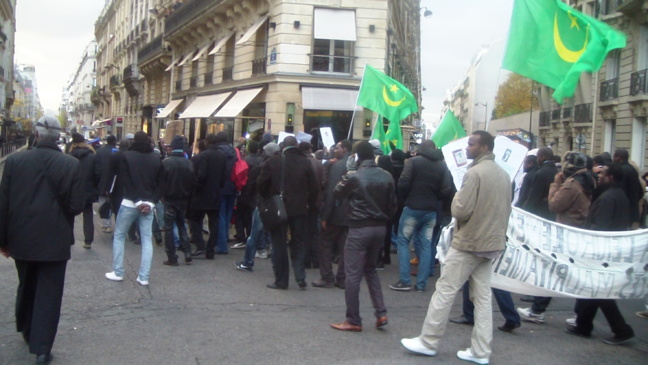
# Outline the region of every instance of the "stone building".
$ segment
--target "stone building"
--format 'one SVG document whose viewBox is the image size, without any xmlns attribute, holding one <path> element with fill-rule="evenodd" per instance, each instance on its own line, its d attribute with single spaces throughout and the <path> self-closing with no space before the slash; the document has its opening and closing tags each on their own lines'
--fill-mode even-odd
<svg viewBox="0 0 648 365">
<path fill-rule="evenodd" d="M 10 111 L 15 99 L 14 92 L 14 64 L 15 42 L 16 19 L 15 14 L 16 0 L 0 0 L 0 136 L 6 137 L 7 132 L 14 124 Z"/>
<path fill-rule="evenodd" d="M 99 46 L 99 75 L 94 101 L 98 104 L 103 116 L 112 119 L 115 126 L 129 132 L 144 130 L 156 138 L 163 135 L 169 121 L 193 142 L 211 132 L 224 131 L 234 140 L 261 129 L 276 135 L 280 132 L 316 132 L 321 126 L 330 126 L 336 139 L 368 137 L 371 133 L 372 113 L 355 106 L 358 91 L 365 64 L 370 64 L 406 85 L 420 102 L 420 2 L 416 0 L 386 0 L 378 1 L 356 0 L 306 0 L 298 2 L 283 0 L 226 0 L 148 1 L 149 9 L 143 9 L 140 1 L 113 0 L 108 3 L 96 25 L 95 33 Z"/>
<path fill-rule="evenodd" d="M 71 77 L 65 91 L 65 95 L 64 100 L 68 100 L 65 106 L 68 116 L 68 128 L 75 128 L 78 132 L 83 133 L 87 136 L 94 131 L 102 133 L 101 129 L 106 128 L 99 120 L 95 124 L 95 106 L 91 101 L 91 94 L 92 90 L 96 85 L 96 74 L 97 64 L 96 60 L 97 44 L 93 39 L 88 45 L 84 51 L 79 64 L 75 72 Z"/>
</svg>

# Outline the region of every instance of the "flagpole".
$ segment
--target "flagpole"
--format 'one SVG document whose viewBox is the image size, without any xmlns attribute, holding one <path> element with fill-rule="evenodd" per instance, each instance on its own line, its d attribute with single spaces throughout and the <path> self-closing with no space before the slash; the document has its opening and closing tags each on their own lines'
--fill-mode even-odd
<svg viewBox="0 0 648 365">
<path fill-rule="evenodd" d="M 349 131 L 348 133 L 347 140 L 350 140 L 350 136 L 352 132 L 354 124 L 354 120 L 357 107 L 358 103 L 357 102 L 359 99 L 360 93 L 360 89 L 361 91 L 364 80 L 364 76 L 366 72 L 367 65 L 365 62 L 365 66 L 363 72 L 363 77 L 362 77 L 360 86 L 358 92 L 355 105 L 356 106 L 353 111 Z"/>
</svg>

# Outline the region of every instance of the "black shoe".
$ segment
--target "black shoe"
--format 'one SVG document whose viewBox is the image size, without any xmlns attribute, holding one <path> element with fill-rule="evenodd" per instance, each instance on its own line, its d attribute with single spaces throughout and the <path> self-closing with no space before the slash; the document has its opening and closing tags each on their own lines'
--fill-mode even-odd
<svg viewBox="0 0 648 365">
<path fill-rule="evenodd" d="M 185 260 L 184 258 L 185 264 L 189 265 L 191 264 L 193 260 L 191 256 L 191 253 L 187 254 L 185 254 Z"/>
<path fill-rule="evenodd" d="M 171 259 L 163 261 L 163 264 L 169 266 L 179 266 L 178 261 L 176 260 L 169 260 Z"/>
<path fill-rule="evenodd" d="M 565 328 L 565 332 L 572 335 L 579 336 L 577 337 L 590 338 L 591 336 L 591 334 L 587 334 L 580 331 L 575 327 L 573 327 L 569 326 Z"/>
<path fill-rule="evenodd" d="M 50 352 L 46 354 L 41 354 L 36 356 L 36 363 L 50 363 L 53 357 Z"/>
<path fill-rule="evenodd" d="M 209 260 L 214 260 L 214 254 L 212 253 L 207 253 L 205 256 L 206 259 Z"/>
<path fill-rule="evenodd" d="M 282 287 L 278 286 L 274 283 L 270 283 L 272 284 L 267 284 L 267 288 L 274 289 L 282 290 L 286 290 L 288 288 L 286 287 Z"/>
<path fill-rule="evenodd" d="M 412 290 L 411 285 L 404 284 L 403 282 L 399 280 L 397 283 L 390 285 L 389 286 L 390 289 L 398 291 L 408 291 Z"/>
<path fill-rule="evenodd" d="M 241 262 L 236 262 L 235 265 L 238 270 L 243 271 L 251 272 L 253 271 L 252 267 L 246 266 L 243 261 L 239 261 Z"/>
<path fill-rule="evenodd" d="M 193 252 L 192 251 L 191 256 L 193 256 L 194 257 L 204 255 L 205 253 L 205 251 L 203 250 L 197 250 Z"/>
<path fill-rule="evenodd" d="M 522 325 L 519 323 L 515 323 L 505 322 L 505 324 L 501 326 L 497 326 L 498 330 L 505 332 L 509 332 L 509 333 L 516 329 L 520 327 Z"/>
<path fill-rule="evenodd" d="M 297 282 L 299 287 L 301 290 L 305 290 L 307 287 L 307 283 L 303 280 Z"/>
<path fill-rule="evenodd" d="M 524 302 L 534 302 L 534 296 L 526 295 L 523 296 L 519 299 Z"/>
<path fill-rule="evenodd" d="M 450 322 L 457 324 L 470 325 L 474 325 L 474 322 L 467 320 L 468 319 L 464 316 L 462 315 L 457 317 L 449 319 Z"/>
<path fill-rule="evenodd" d="M 624 344 L 628 342 L 635 337 L 633 336 L 635 335 L 623 336 L 614 335 L 613 337 L 606 338 L 602 339 L 603 342 L 610 345 L 620 345 Z"/>
<path fill-rule="evenodd" d="M 336 287 L 340 289 L 345 290 L 346 286 L 345 287 L 345 283 L 336 282 L 334 285 Z"/>
</svg>

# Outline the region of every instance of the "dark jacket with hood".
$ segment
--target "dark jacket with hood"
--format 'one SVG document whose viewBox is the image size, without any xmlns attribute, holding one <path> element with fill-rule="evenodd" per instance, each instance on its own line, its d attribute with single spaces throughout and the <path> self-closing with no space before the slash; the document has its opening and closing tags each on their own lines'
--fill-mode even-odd
<svg viewBox="0 0 648 365">
<path fill-rule="evenodd" d="M 164 179 L 162 197 L 165 203 L 174 204 L 188 204 L 193 192 L 196 180 L 194 175 L 192 162 L 185 157 L 183 152 L 172 152 L 167 158 L 163 160 L 164 172 Z"/>
<path fill-rule="evenodd" d="M 55 142 L 40 141 L 35 148 L 25 151 L 12 154 L 6 159 L 0 184 L 0 246 L 7 250 L 13 259 L 29 261 L 64 261 L 70 259 L 70 247 L 74 242 L 73 226 L 75 216 L 83 210 L 85 203 L 80 164 L 75 158 L 63 154 Z"/>
<path fill-rule="evenodd" d="M 365 160 L 361 162 L 358 171 L 350 175 L 336 186 L 334 194 L 337 198 L 344 199 L 348 199 L 348 206 L 347 211 L 348 215 L 349 227 L 354 228 L 384 226 L 389 219 L 396 213 L 397 208 L 394 182 L 392 176 L 387 172 L 377 166 L 373 160 Z"/>
<path fill-rule="evenodd" d="M 629 212 L 630 205 L 626 195 L 621 188 L 619 182 L 607 187 L 597 199 L 592 203 L 586 225 L 587 229 L 602 231 L 625 231 L 629 229 L 631 222 Z"/>
<path fill-rule="evenodd" d="M 316 212 L 316 208 L 319 191 L 319 185 L 314 170 L 306 157 L 300 150 L 295 147 L 286 147 L 283 152 L 283 156 L 285 156 L 284 185 L 283 199 L 288 217 L 306 216 L 312 212 Z M 257 182 L 257 186 L 260 196 L 266 198 L 275 194 L 279 194 L 280 190 L 282 166 L 282 155 L 274 155 L 267 160 L 264 164 Z"/>
<path fill-rule="evenodd" d="M 248 177 L 246 185 L 242 190 L 237 203 L 246 205 L 252 209 L 256 208 L 257 198 L 256 200 L 257 190 L 256 182 L 260 173 L 262 165 L 264 161 L 264 157 L 263 153 L 256 153 L 247 156 L 245 159 L 248 165 Z"/>
<path fill-rule="evenodd" d="M 342 198 L 338 198 L 334 196 L 334 192 L 335 188 L 342 178 L 347 172 L 347 166 L 346 166 L 349 155 L 347 154 L 331 166 L 329 170 L 327 185 L 324 195 L 324 199 L 321 216 L 322 221 L 326 221 L 328 225 L 332 225 L 344 227 L 348 227 L 347 204 L 347 200 Z"/>
<path fill-rule="evenodd" d="M 455 192 L 456 192 L 451 175 L 444 160 L 441 150 L 425 148 L 421 148 L 419 154 L 412 158 L 406 160 L 404 169 L 398 181 L 398 193 L 403 200 L 406 207 L 416 210 L 429 211 L 436 211 L 440 200 L 451 202 Z"/>
<path fill-rule="evenodd" d="M 235 185 L 231 178 L 233 168 L 235 163 L 238 159 L 236 153 L 233 146 L 226 142 L 221 142 L 216 144 L 215 143 L 215 148 L 222 152 L 225 155 L 226 159 L 225 182 L 221 192 L 222 195 L 231 195 L 229 196 L 237 195 L 237 190 Z"/>
<path fill-rule="evenodd" d="M 519 206 L 524 210 L 548 220 L 555 221 L 556 219 L 556 214 L 549 209 L 548 198 L 550 185 L 552 184 L 558 171 L 553 160 L 544 161 L 540 167 L 535 173 L 530 183 L 526 200 Z"/>
<path fill-rule="evenodd" d="M 590 208 L 592 195 L 596 187 L 596 183 L 593 178 L 586 169 L 580 169 L 571 176 L 564 180 L 562 184 L 554 181 L 550 186 L 548 198 L 549 209 L 556 214 L 556 222 L 575 227 L 584 228 Z"/>
<path fill-rule="evenodd" d="M 86 206 L 87 205 L 98 201 L 98 187 L 101 177 L 101 173 L 96 163 L 96 158 L 94 150 L 95 149 L 84 143 L 82 144 L 73 144 L 70 149 L 70 155 L 79 160 L 82 172 Z"/>
<path fill-rule="evenodd" d="M 209 145 L 206 150 L 199 154 L 196 159 L 197 163 L 197 167 L 194 171 L 196 178 L 196 188 L 191 201 L 191 208 L 197 210 L 218 210 L 220 206 L 220 201 L 221 191 L 226 181 L 230 179 L 226 174 L 226 158 L 222 151 L 218 149 L 216 145 Z"/>
<path fill-rule="evenodd" d="M 134 142 L 123 155 L 120 162 L 119 172 L 120 178 L 123 177 L 124 199 L 128 199 L 135 203 L 139 201 L 145 201 L 154 203 L 158 202 L 161 194 L 164 172 L 161 160 L 157 154 L 153 152 L 153 149 L 149 143 L 141 142 Z"/>
</svg>

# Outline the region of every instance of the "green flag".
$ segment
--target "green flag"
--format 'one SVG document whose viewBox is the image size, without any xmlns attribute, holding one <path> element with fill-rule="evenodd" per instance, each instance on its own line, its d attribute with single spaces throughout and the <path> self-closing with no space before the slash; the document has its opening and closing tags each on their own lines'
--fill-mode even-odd
<svg viewBox="0 0 648 365">
<path fill-rule="evenodd" d="M 431 139 L 436 144 L 437 148 L 440 148 L 452 141 L 467 136 L 462 126 L 452 111 L 448 110 L 441 123 L 433 135 Z"/>
<path fill-rule="evenodd" d="M 403 143 L 402 132 L 400 124 L 400 121 L 395 121 L 391 120 L 388 129 L 386 133 L 386 140 L 388 144 L 391 151 L 391 145 L 394 145 L 396 149 L 403 150 Z"/>
<path fill-rule="evenodd" d="M 570 7 L 559 0 L 515 0 L 512 16 L 506 53 L 502 67 L 555 89 L 553 97 L 560 104 L 565 97 L 572 97 L 582 72 L 594 72 L 599 70 L 609 52 L 614 49 L 626 47 L 626 36 L 608 25 Z"/>
<path fill-rule="evenodd" d="M 383 116 L 391 122 L 399 122 L 404 119 L 412 113 L 418 111 L 417 101 L 412 94 L 405 86 L 369 65 L 366 65 L 360 89 L 359 91 L 357 104 L 373 111 Z"/>
<path fill-rule="evenodd" d="M 381 149 L 385 155 L 390 154 L 391 150 L 389 143 L 386 138 L 383 122 L 382 123 L 383 118 L 380 116 L 378 116 L 377 120 L 376 120 L 372 134 L 370 138 L 371 140 L 375 139 L 379 141 L 381 145 Z"/>
</svg>

